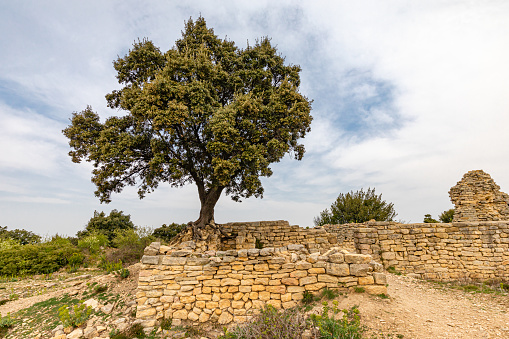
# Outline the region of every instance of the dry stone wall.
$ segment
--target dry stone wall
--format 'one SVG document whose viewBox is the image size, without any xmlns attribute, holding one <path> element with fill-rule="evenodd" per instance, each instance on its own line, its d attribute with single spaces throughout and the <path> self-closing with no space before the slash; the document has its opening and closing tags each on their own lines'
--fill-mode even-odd
<svg viewBox="0 0 509 339">
<path fill-rule="evenodd" d="M 447 281 L 467 278 L 483 280 L 492 279 L 509 280 L 509 222 L 484 221 L 478 222 L 431 223 L 401 224 L 393 222 L 372 222 L 348 226 L 353 228 L 355 246 L 357 253 L 370 254 L 377 261 L 382 263 L 386 268 L 393 267 L 400 272 L 414 274 L 422 278 Z"/>
<path fill-rule="evenodd" d="M 325 229 L 317 228 L 302 228 L 297 225 L 290 225 L 288 221 L 281 220 L 277 221 L 239 222 L 223 224 L 220 226 L 224 232 L 233 235 L 232 239 L 227 240 L 222 242 L 222 250 L 238 249 L 248 249 L 260 247 L 273 247 L 275 248 L 285 246 L 289 244 L 300 244 L 305 245 L 308 250 L 312 252 L 323 251 L 328 249 L 336 244 L 338 237 L 328 233 Z"/>
<path fill-rule="evenodd" d="M 143 256 L 136 297 L 137 303 L 137 317 L 145 327 L 151 327 L 164 318 L 172 318 L 175 325 L 187 320 L 196 324 L 211 321 L 224 325 L 244 322 L 265 304 L 270 304 L 279 309 L 296 306 L 305 291 L 315 292 L 324 288 L 347 289 L 361 284 L 367 292 L 377 294 L 386 293 L 386 278 L 381 264 L 375 263 L 370 255 L 350 253 L 342 249 L 334 247 L 322 253 L 318 252 L 312 253 L 303 245 L 289 245 L 278 248 L 249 249 L 199 252 L 195 251 L 196 245 L 191 241 L 174 248 L 154 243 L 147 247 Z"/>
</svg>

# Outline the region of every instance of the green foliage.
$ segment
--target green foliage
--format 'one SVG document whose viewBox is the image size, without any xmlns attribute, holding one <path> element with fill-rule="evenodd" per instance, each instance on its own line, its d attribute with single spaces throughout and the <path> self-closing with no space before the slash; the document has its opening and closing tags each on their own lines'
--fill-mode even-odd
<svg viewBox="0 0 509 339">
<path fill-rule="evenodd" d="M 431 214 L 425 214 L 423 222 L 426 223 L 439 223 L 439 221 L 436 221 L 438 220 L 432 218 Z"/>
<path fill-rule="evenodd" d="M 36 244 L 41 242 L 41 237 L 33 232 L 22 229 L 17 229 L 8 231 L 6 226 L 0 226 L 0 239 L 10 239 L 22 245 L 31 244 Z"/>
<path fill-rule="evenodd" d="M 82 238 L 86 236 L 95 234 L 100 233 L 104 234 L 108 239 L 111 242 L 115 236 L 115 232 L 123 230 L 133 230 L 135 227 L 133 223 L 130 218 L 130 215 L 124 215 L 122 211 L 118 211 L 114 208 L 107 217 L 104 212 L 100 212 L 94 211 L 94 215 L 89 221 L 84 231 L 78 231 L 78 238 Z"/>
<path fill-rule="evenodd" d="M 260 338 L 297 339 L 302 338 L 302 334 L 306 329 L 310 328 L 310 324 L 306 319 L 304 315 L 300 313 L 296 308 L 279 311 L 271 305 L 266 305 L 249 323 L 239 326 L 219 337 L 221 339 L 256 339 Z"/>
<path fill-rule="evenodd" d="M 11 328 L 14 324 L 14 320 L 10 318 L 10 313 L 8 313 L 7 316 L 3 317 L 0 313 L 0 338 L 4 338 L 2 337 L 7 333 L 9 328 Z"/>
<path fill-rule="evenodd" d="M 84 305 L 83 301 L 71 307 L 66 305 L 61 306 L 58 311 L 59 317 L 64 327 L 76 327 L 80 326 L 85 323 L 90 316 L 92 312 L 92 307 Z"/>
<path fill-rule="evenodd" d="M 339 294 L 337 291 L 329 289 L 330 288 L 324 288 L 321 292 L 322 297 L 327 298 L 325 299 L 331 300 L 337 297 Z"/>
<path fill-rule="evenodd" d="M 365 288 L 360 286 L 355 286 L 354 288 L 354 292 L 357 293 L 363 293 L 365 292 Z"/>
<path fill-rule="evenodd" d="M 354 306 L 348 310 L 344 309 L 340 311 L 337 306 L 337 301 L 334 301 L 332 311 L 326 302 L 324 302 L 324 307 L 321 315 L 312 314 L 311 318 L 314 324 L 318 329 L 320 335 L 320 339 L 361 339 L 365 330 L 361 325 L 358 306 Z M 344 315 L 339 319 L 335 319 L 341 311 Z"/>
<path fill-rule="evenodd" d="M 170 330 L 172 325 L 172 319 L 170 318 L 163 318 L 163 319 L 160 326 L 162 330 Z"/>
<path fill-rule="evenodd" d="M 130 275 L 130 273 L 129 269 L 125 268 L 122 268 L 122 269 L 115 271 L 114 270 L 114 274 L 118 277 L 122 279 L 125 279 L 129 277 Z"/>
<path fill-rule="evenodd" d="M 85 258 L 83 254 L 84 253 L 76 252 L 74 253 L 73 253 L 69 259 L 68 264 L 70 267 L 71 268 L 77 268 L 81 265 L 83 264 Z"/>
<path fill-rule="evenodd" d="M 439 217 L 440 221 L 443 223 L 451 223 L 453 220 L 455 210 L 452 208 L 441 213 Z"/>
<path fill-rule="evenodd" d="M 261 240 L 256 238 L 255 241 L 255 248 L 258 249 L 262 249 L 263 247 L 263 242 Z"/>
<path fill-rule="evenodd" d="M 314 302 L 319 300 L 320 298 L 312 293 L 308 291 L 304 291 L 303 294 L 303 299 L 301 300 L 303 304 L 308 305 Z"/>
<path fill-rule="evenodd" d="M 390 266 L 387 268 L 387 272 L 393 274 L 398 275 L 402 275 L 402 273 L 400 271 L 396 270 L 394 266 Z"/>
<path fill-rule="evenodd" d="M 107 291 L 108 287 L 108 285 L 106 284 L 103 285 L 99 284 L 95 286 L 94 287 L 94 294 L 99 294 Z"/>
<path fill-rule="evenodd" d="M 120 270 L 123 268 L 122 261 L 120 260 L 116 262 L 109 261 L 106 257 L 107 256 L 101 256 L 100 261 L 98 265 L 98 267 L 104 270 L 108 273 L 109 273 Z"/>
<path fill-rule="evenodd" d="M 133 325 L 127 329 L 125 331 L 121 332 L 117 330 L 112 330 L 110 333 L 110 339 L 130 339 L 135 338 L 140 339 L 147 338 L 147 337 L 143 329 L 143 326 L 139 323 Z"/>
<path fill-rule="evenodd" d="M 117 249 L 109 255 L 109 260 L 114 261 L 121 261 L 128 264 L 131 264 L 139 261 L 143 255 L 144 248 L 156 239 L 151 235 L 152 231 L 150 228 L 138 227 L 136 229 L 122 230 L 118 230 L 115 232 L 115 236 L 112 242 Z"/>
<path fill-rule="evenodd" d="M 152 235 L 156 238 L 164 241 L 169 242 L 171 239 L 177 235 L 187 227 L 187 224 L 182 224 L 172 223 L 168 225 L 164 224 L 162 226 L 155 229 L 154 230 Z"/>
<path fill-rule="evenodd" d="M 235 201 L 252 196 L 259 197 L 264 193 L 260 178 L 272 175 L 270 164 L 281 160 L 284 155 L 291 152 L 297 160 L 301 160 L 306 149 L 297 141 L 310 131 L 311 115 L 311 102 L 299 92 L 301 67 L 296 65 L 285 65 L 285 60 L 266 37 L 241 50 L 232 41 L 219 39 L 201 16 L 195 21 L 190 19 L 175 46 L 164 53 L 149 40 L 137 41 L 127 55 L 118 58 L 114 63 L 118 81 L 123 87 L 105 96 L 109 107 L 126 111 L 119 117 L 109 117 L 103 124 L 90 106 L 79 113 L 73 113 L 71 124 L 63 131 L 72 149 L 69 154 L 74 162 L 89 161 L 94 165 L 92 180 L 97 188 L 95 194 L 103 202 L 110 202 L 112 193 L 122 191 L 124 187 L 138 184 L 140 198 L 151 192 L 163 181 L 177 187 L 193 182 L 197 185 L 201 204 L 200 222 L 207 223 L 213 219 L 214 206 L 223 191 Z"/>
<path fill-rule="evenodd" d="M 47 274 L 66 266 L 73 254 L 80 251 L 71 244 L 68 240 L 57 235 L 53 237 L 50 241 L 38 244 L 29 244 L 21 246 L 15 246 L 0 250 L 0 276 L 16 276 L 30 274 Z"/>
<path fill-rule="evenodd" d="M 319 226 L 329 224 L 362 223 L 373 219 L 377 221 L 392 221 L 396 215 L 393 204 L 382 200 L 382 194 L 378 195 L 375 194 L 375 189 L 368 188 L 367 192 L 362 190 L 355 192 L 352 191 L 346 194 L 341 193 L 336 200 L 330 207 L 330 211 L 327 209 L 321 212 L 319 216 L 314 219 L 315 225 Z"/>
<path fill-rule="evenodd" d="M 89 254 L 94 254 L 98 253 L 101 249 L 101 247 L 106 247 L 109 243 L 108 237 L 104 234 L 97 231 L 93 231 L 88 234 L 83 236 L 83 237 L 78 239 L 78 247 L 82 250 L 86 250 Z"/>
</svg>

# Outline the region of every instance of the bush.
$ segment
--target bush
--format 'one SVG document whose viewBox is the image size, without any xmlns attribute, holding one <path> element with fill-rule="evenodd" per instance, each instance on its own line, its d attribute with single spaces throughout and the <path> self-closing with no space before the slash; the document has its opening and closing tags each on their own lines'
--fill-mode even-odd
<svg viewBox="0 0 509 339">
<path fill-rule="evenodd" d="M 108 255 L 108 260 L 116 262 L 120 260 L 124 263 L 128 264 L 132 264 L 139 261 L 143 255 L 145 247 L 156 239 L 152 236 L 152 231 L 148 228 L 139 227 L 135 229 L 123 230 L 118 230 L 115 232 L 115 236 L 112 243 L 118 249 Z"/>
<path fill-rule="evenodd" d="M 0 251 L 0 275 L 14 276 L 30 274 L 48 274 L 68 265 L 70 259 L 74 254 L 80 251 L 75 247 L 66 239 L 56 235 L 50 241 L 39 244 L 31 244 L 14 246 Z"/>
<path fill-rule="evenodd" d="M 365 330 L 361 325 L 358 306 L 354 306 L 349 310 L 344 309 L 342 318 L 336 320 L 335 317 L 340 311 L 337 307 L 337 301 L 335 301 L 331 311 L 326 301 L 324 303 L 324 307 L 321 315 L 311 315 L 311 318 L 314 324 L 318 329 L 320 335 L 320 339 L 361 339 Z M 332 316 L 328 314 L 332 312 Z"/>
<path fill-rule="evenodd" d="M 235 328 L 230 332 L 219 338 L 228 339 L 258 339 L 264 338 L 293 339 L 298 339 L 302 338 L 302 333 L 307 329 L 311 328 L 311 323 L 307 321 L 304 315 L 300 313 L 296 308 L 279 311 L 271 305 L 267 305 L 261 310 L 259 314 L 254 317 L 251 322 Z"/>
<path fill-rule="evenodd" d="M 41 237 L 33 232 L 22 229 L 17 229 L 10 231 L 8 231 L 6 226 L 0 226 L 0 238 L 13 240 L 21 245 L 41 243 Z"/>
<path fill-rule="evenodd" d="M 107 217 L 104 212 L 100 212 L 94 211 L 94 215 L 89 221 L 84 231 L 79 231 L 77 234 L 78 238 L 82 238 L 95 232 L 101 233 L 105 235 L 109 239 L 107 240 L 111 242 L 115 236 L 115 231 L 124 230 L 133 230 L 135 227 L 133 223 L 130 219 L 130 215 L 124 215 L 122 211 L 118 211 L 115 209 L 110 212 L 110 213 Z"/>
<path fill-rule="evenodd" d="M 92 312 L 92 307 L 84 305 L 83 301 L 71 308 L 69 305 L 64 305 L 58 309 L 59 317 L 64 327 L 76 327 L 80 326 L 85 323 L 90 316 Z"/>
<path fill-rule="evenodd" d="M 163 224 L 162 226 L 155 229 L 154 230 L 152 235 L 156 238 L 164 241 L 168 242 L 177 235 L 185 229 L 186 229 L 187 225 L 188 224 L 181 224 L 173 223 L 169 225 Z"/>
<path fill-rule="evenodd" d="M 83 237 L 78 240 L 78 248 L 88 251 L 89 254 L 95 254 L 99 252 L 102 247 L 108 246 L 109 242 L 108 237 L 104 234 L 97 231 L 94 231 Z"/>
<path fill-rule="evenodd" d="M 439 218 L 442 223 L 451 223 L 453 220 L 455 209 L 454 211 L 454 208 L 443 212 L 444 213 L 440 214 Z"/>
<path fill-rule="evenodd" d="M 439 223 L 439 221 L 436 221 L 438 220 L 432 218 L 431 214 L 425 214 L 423 221 L 425 223 Z"/>
<path fill-rule="evenodd" d="M 3 317 L 0 313 L 0 338 L 1 338 L 7 333 L 9 328 L 11 328 L 14 324 L 14 320 L 10 318 L 10 313 L 8 313 L 7 316 Z"/>
<path fill-rule="evenodd" d="M 327 209 L 321 212 L 319 216 L 314 219 L 315 225 L 319 226 L 329 224 L 362 223 L 373 219 L 377 221 L 392 221 L 396 215 L 393 204 L 382 200 L 382 195 L 375 195 L 375 189 L 368 188 L 365 193 L 362 189 L 354 193 L 353 191 L 346 194 L 340 194 L 336 200 L 331 206 L 330 211 Z"/>
</svg>

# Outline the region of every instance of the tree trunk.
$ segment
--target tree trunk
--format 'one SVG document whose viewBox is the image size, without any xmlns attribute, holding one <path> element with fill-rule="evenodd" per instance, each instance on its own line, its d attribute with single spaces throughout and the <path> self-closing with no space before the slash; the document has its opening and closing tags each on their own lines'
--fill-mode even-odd
<svg viewBox="0 0 509 339">
<path fill-rule="evenodd" d="M 209 224 L 214 223 L 214 208 L 219 198 L 224 187 L 214 187 L 208 190 L 198 187 L 201 205 L 200 214 L 199 218 L 192 224 L 196 228 L 202 228 Z"/>
</svg>

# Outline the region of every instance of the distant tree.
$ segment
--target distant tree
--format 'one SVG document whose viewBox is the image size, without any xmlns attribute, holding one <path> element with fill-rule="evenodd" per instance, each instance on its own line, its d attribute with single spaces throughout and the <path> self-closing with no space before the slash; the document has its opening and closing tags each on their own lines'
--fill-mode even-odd
<svg viewBox="0 0 509 339">
<path fill-rule="evenodd" d="M 77 234 L 78 238 L 82 238 L 91 234 L 98 232 L 103 234 L 107 236 L 109 241 L 111 242 L 115 236 L 115 231 L 122 230 L 134 230 L 135 226 L 131 220 L 129 215 L 124 215 L 122 211 L 118 211 L 115 209 L 113 209 L 108 216 L 103 212 L 94 211 L 94 215 L 89 221 L 84 231 L 79 231 Z"/>
<path fill-rule="evenodd" d="M 392 221 L 397 214 L 394 209 L 393 203 L 388 203 L 382 199 L 382 194 L 378 195 L 375 194 L 375 189 L 368 188 L 367 191 L 360 190 L 354 193 L 353 191 L 346 194 L 341 193 L 336 200 L 330 207 L 330 211 L 327 209 L 321 212 L 319 216 L 314 219 L 315 225 L 357 223 L 361 223 L 373 219 L 377 221 Z"/>
<path fill-rule="evenodd" d="M 63 131 L 73 149 L 69 154 L 74 162 L 88 161 L 94 164 L 92 180 L 97 187 L 95 194 L 103 202 L 109 203 L 112 192 L 121 192 L 125 186 L 137 185 L 140 199 L 152 191 L 161 183 L 166 182 L 176 188 L 192 182 L 196 184 L 201 205 L 199 217 L 193 224 L 196 230 L 214 222 L 214 208 L 223 191 L 235 201 L 252 196 L 261 197 L 264 191 L 259 177 L 269 177 L 273 173 L 269 165 L 280 161 L 285 154 L 290 153 L 298 160 L 302 159 L 306 149 L 297 141 L 310 131 L 311 115 L 311 101 L 299 93 L 301 67 L 297 65 L 285 65 L 285 59 L 266 37 L 243 49 L 238 48 L 233 41 L 219 39 L 201 16 L 194 22 L 190 19 L 174 47 L 163 54 L 150 40 L 138 41 L 126 56 L 118 58 L 114 63 L 118 81 L 123 87 L 105 96 L 109 107 L 124 111 L 121 117 L 110 117 L 103 124 L 90 107 L 72 116 L 71 125 Z"/>
<path fill-rule="evenodd" d="M 431 214 L 425 214 L 423 222 L 426 223 L 439 223 L 439 221 L 436 221 L 438 220 L 432 218 Z"/>
<path fill-rule="evenodd" d="M 154 230 L 152 235 L 155 237 L 165 241 L 169 241 L 178 234 L 185 229 L 187 225 L 183 224 L 172 223 L 168 225 L 164 224 L 162 226 L 155 229 Z"/>
<path fill-rule="evenodd" d="M 451 223 L 453 220 L 455 210 L 454 211 L 454 208 L 447 210 L 440 214 L 439 218 L 442 223 Z"/>
<path fill-rule="evenodd" d="M 9 239 L 13 240 L 18 243 L 22 245 L 31 244 L 35 244 L 40 243 L 41 237 L 33 232 L 22 229 L 17 229 L 9 231 L 6 226 L 0 226 L 0 238 Z"/>
</svg>

